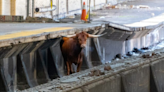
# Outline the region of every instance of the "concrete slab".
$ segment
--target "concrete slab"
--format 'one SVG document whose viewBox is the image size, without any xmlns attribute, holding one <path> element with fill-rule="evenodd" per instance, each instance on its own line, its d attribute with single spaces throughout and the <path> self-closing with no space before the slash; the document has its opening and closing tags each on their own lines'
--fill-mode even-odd
<svg viewBox="0 0 164 92">
<path fill-rule="evenodd" d="M 155 85 L 156 89 L 157 87 L 158 92 L 163 92 L 164 90 L 164 83 L 160 81 L 164 80 L 163 79 L 164 73 L 163 72 L 164 70 L 163 65 L 163 63 L 164 65 L 163 60 L 159 60 L 157 61 L 152 63 L 151 66 L 151 70 L 156 87 Z"/>
<path fill-rule="evenodd" d="M 104 70 L 104 66 L 109 65 L 107 64 L 96 67 L 77 73 L 67 76 L 65 76 L 59 79 L 56 79 L 48 83 L 32 88 L 23 91 L 21 92 L 37 91 L 46 90 L 52 92 L 50 91 L 57 92 L 84 92 L 82 91 L 91 92 L 99 92 L 103 89 L 104 92 L 108 92 L 109 90 L 112 92 L 120 92 L 119 88 L 121 91 L 130 92 L 134 91 L 135 92 L 149 92 L 151 87 L 150 86 L 150 65 L 148 65 L 152 62 L 158 61 L 160 58 L 160 62 L 162 62 L 163 61 L 164 53 L 163 54 L 164 49 L 160 49 L 160 50 L 153 51 L 156 53 L 160 53 L 160 55 L 154 56 L 150 58 L 142 58 L 142 55 L 139 56 L 126 59 L 125 59 L 115 62 L 109 64 L 112 68 L 113 70 L 108 71 Z M 91 73 L 92 70 L 101 70 L 101 72 L 104 72 L 104 76 L 103 74 L 98 76 L 90 76 L 89 73 Z M 119 63 L 123 63 L 124 64 L 115 65 Z M 162 76 L 158 78 L 160 79 L 163 77 Z M 146 53 L 149 54 L 153 52 L 151 52 Z M 124 90 L 121 88 L 124 87 Z M 121 76 L 116 76 L 119 75 Z M 64 83 L 62 82 L 65 81 Z M 120 82 L 122 81 L 123 83 Z"/>
<path fill-rule="evenodd" d="M 27 30 L 23 31 L 23 30 L 20 32 L 18 32 L 10 34 L 2 35 L 0 36 L 0 40 L 10 39 L 14 38 L 23 37 L 34 35 L 36 35 L 47 32 L 52 32 L 64 30 L 72 29 L 72 27 L 57 27 L 55 28 L 47 28 L 41 29 L 31 30 Z"/>
<path fill-rule="evenodd" d="M 65 34 L 63 35 L 72 34 L 76 32 L 74 31 L 84 30 L 95 29 L 98 25 L 99 27 L 104 24 L 108 24 L 109 26 L 113 26 L 117 28 L 122 29 L 123 32 L 128 31 L 135 31 L 139 30 L 152 29 L 160 25 L 163 25 L 164 17 L 163 19 L 164 5 L 163 7 L 164 1 L 160 0 L 151 0 L 151 2 L 148 0 L 143 1 L 137 0 L 136 1 L 132 1 L 124 3 L 120 3 L 122 4 L 116 6 L 119 6 L 124 7 L 122 6 L 127 6 L 127 7 L 132 5 L 135 6 L 146 5 L 150 7 L 145 9 L 141 8 L 137 8 L 133 9 L 123 8 L 117 9 L 119 8 L 111 9 L 105 9 L 97 10 L 93 12 L 93 16 L 91 17 L 93 21 L 91 23 L 87 23 L 85 24 L 80 22 L 74 23 L 0 23 L 0 47 L 6 46 L 12 44 L 10 43 L 18 44 L 18 42 L 25 43 L 29 42 L 42 40 L 46 40 L 48 35 L 50 35 L 50 38 L 55 38 L 59 36 L 59 34 Z"/>
<path fill-rule="evenodd" d="M 149 75 L 150 72 L 149 67 L 150 69 L 149 65 L 144 65 L 146 66 L 143 66 L 137 69 L 131 69 L 128 71 L 124 71 L 126 72 L 121 73 L 123 85 L 124 85 L 123 88 L 125 91 L 126 92 L 149 92 L 150 86 L 149 87 L 150 83 L 150 75 L 149 77 L 150 73 Z"/>
</svg>

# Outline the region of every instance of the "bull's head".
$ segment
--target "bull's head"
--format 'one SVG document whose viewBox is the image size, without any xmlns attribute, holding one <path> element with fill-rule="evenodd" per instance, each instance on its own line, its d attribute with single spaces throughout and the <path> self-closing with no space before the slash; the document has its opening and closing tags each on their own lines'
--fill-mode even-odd
<svg viewBox="0 0 164 92">
<path fill-rule="evenodd" d="M 91 37 L 89 38 L 95 38 L 100 37 L 106 34 L 106 33 L 99 35 L 92 35 L 87 33 L 83 31 L 83 32 L 76 34 L 72 35 L 68 35 L 64 37 L 71 37 L 75 38 L 78 42 L 79 45 L 83 48 L 87 47 L 86 46 L 86 44 L 87 38 Z"/>
</svg>

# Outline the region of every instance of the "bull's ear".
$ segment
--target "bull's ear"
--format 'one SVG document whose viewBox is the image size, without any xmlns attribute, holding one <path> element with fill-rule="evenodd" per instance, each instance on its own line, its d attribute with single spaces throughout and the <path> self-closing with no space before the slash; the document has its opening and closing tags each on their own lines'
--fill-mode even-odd
<svg viewBox="0 0 164 92">
<path fill-rule="evenodd" d="M 87 34 L 88 39 L 89 38 L 89 34 Z"/>
<path fill-rule="evenodd" d="M 62 38 L 64 41 L 70 38 L 67 37 L 64 37 Z"/>
<path fill-rule="evenodd" d="M 87 32 L 83 31 L 84 34 L 88 37 L 89 37 L 89 34 Z"/>
</svg>

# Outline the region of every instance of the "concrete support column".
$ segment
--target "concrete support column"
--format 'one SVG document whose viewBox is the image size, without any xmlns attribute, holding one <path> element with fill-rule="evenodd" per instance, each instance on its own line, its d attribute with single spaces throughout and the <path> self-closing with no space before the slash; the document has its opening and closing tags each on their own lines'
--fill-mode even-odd
<svg viewBox="0 0 164 92">
<path fill-rule="evenodd" d="M 10 15 L 10 8 L 11 10 L 10 5 L 10 0 L 2 0 L 2 7 L 1 5 L 2 9 L 1 7 L 2 11 L 2 15 Z"/>
<path fill-rule="evenodd" d="M 16 0 L 10 0 L 10 14 L 12 15 L 16 15 Z"/>
<path fill-rule="evenodd" d="M 83 8 L 83 0 L 81 0 L 81 11 Z"/>
<path fill-rule="evenodd" d="M 66 10 L 68 15 L 69 13 L 69 6 L 68 8 L 69 5 L 68 0 L 66 0 Z"/>
<path fill-rule="evenodd" d="M 0 15 L 2 15 L 2 0 L 0 0 Z"/>
<path fill-rule="evenodd" d="M 57 5 L 57 9 L 58 19 L 59 17 L 59 8 L 60 8 L 59 4 L 59 0 L 57 0 L 56 5 Z"/>
<path fill-rule="evenodd" d="M 35 5 L 34 4 L 35 0 L 32 0 L 32 17 L 34 17 L 34 9 Z"/>
<path fill-rule="evenodd" d="M 96 6 L 95 0 L 94 1 L 94 10 Z"/>
<path fill-rule="evenodd" d="M 27 18 L 29 15 L 29 0 L 27 0 Z"/>
</svg>

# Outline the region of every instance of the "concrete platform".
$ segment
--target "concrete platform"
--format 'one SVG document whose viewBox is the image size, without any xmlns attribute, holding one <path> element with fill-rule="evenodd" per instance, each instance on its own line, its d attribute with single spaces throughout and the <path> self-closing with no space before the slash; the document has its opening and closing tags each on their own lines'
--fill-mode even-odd
<svg viewBox="0 0 164 92">
<path fill-rule="evenodd" d="M 60 37 L 61 35 L 74 34 L 75 32 L 84 30 L 88 31 L 88 29 L 95 30 L 96 28 L 102 26 L 98 23 L 84 24 L 80 24 L 64 23 L 65 24 L 61 23 L 0 23 L 0 28 L 1 26 L 0 33 L 0 47 L 7 46 L 9 46 L 11 43 L 14 44 L 24 43 L 37 41 L 49 39 Z"/>
<path fill-rule="evenodd" d="M 112 27 L 120 29 L 122 33 L 129 32 L 128 34 L 130 34 L 135 31 L 150 30 L 158 27 L 162 25 L 163 25 L 164 17 L 163 18 L 164 8 L 163 10 L 164 6 L 163 7 L 164 1 L 160 0 L 153 0 L 149 1 L 147 0 L 143 1 L 135 0 L 137 1 L 133 1 L 120 4 L 120 7 L 127 6 L 131 5 L 136 6 L 143 4 L 149 6 L 149 8 L 138 8 L 134 9 L 124 8 L 116 9 L 118 8 L 112 9 L 108 9 L 97 10 L 93 12 L 96 15 L 92 17 L 93 21 L 90 23 L 85 24 L 83 23 L 0 23 L 0 47 L 7 46 L 11 44 L 25 43 L 30 42 L 42 40 L 46 40 L 48 35 L 52 35 L 48 38 L 54 38 L 59 37 L 62 35 L 73 34 L 77 31 L 84 31 L 95 30 L 97 26 L 99 29 L 103 29 L 106 27 Z M 121 36 L 123 35 L 118 35 Z M 136 35 L 135 38 L 137 37 Z"/>
</svg>

